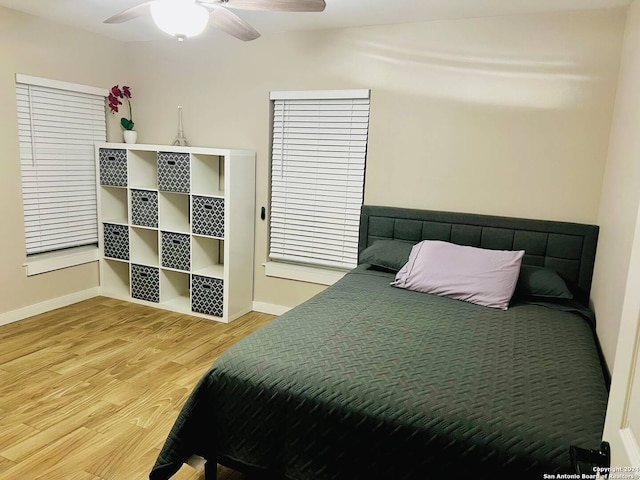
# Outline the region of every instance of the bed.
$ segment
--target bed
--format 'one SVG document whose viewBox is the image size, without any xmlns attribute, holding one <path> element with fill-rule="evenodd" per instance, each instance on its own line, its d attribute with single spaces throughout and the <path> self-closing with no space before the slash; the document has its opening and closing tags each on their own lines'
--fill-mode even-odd
<svg viewBox="0 0 640 480">
<path fill-rule="evenodd" d="M 598 233 L 598 226 L 558 222 L 371 206 L 362 206 L 359 245 L 360 253 L 383 239 L 415 244 L 426 239 L 498 250 L 525 250 L 523 265 L 543 266 L 559 273 L 573 293 L 573 299 L 515 298 L 506 310 L 393 287 L 394 271 L 363 263 L 330 288 L 271 322 L 226 351 L 200 380 L 179 415 L 149 476 L 153 480 L 169 479 L 192 455 L 242 471 L 298 480 L 395 478 L 402 479 L 457 478 L 543 478 L 543 474 L 570 473 L 569 446 L 591 448 L 600 444 L 608 393 L 608 381 L 595 333 L 595 320 L 588 306 Z M 207 480 L 215 477 L 215 468 L 207 468 Z"/>
</svg>

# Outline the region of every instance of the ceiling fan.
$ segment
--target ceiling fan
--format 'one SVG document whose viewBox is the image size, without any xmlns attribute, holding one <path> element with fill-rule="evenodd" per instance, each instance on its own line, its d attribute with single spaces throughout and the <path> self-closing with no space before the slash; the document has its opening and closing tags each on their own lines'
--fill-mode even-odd
<svg viewBox="0 0 640 480">
<path fill-rule="evenodd" d="M 326 6 L 324 0 L 151 0 L 127 9 L 105 20 L 106 24 L 122 23 L 150 13 L 154 22 L 160 29 L 182 41 L 187 37 L 197 35 L 203 31 L 208 23 L 241 40 L 248 41 L 258 38 L 261 34 L 244 20 L 228 9 L 294 12 L 322 12 Z"/>
</svg>

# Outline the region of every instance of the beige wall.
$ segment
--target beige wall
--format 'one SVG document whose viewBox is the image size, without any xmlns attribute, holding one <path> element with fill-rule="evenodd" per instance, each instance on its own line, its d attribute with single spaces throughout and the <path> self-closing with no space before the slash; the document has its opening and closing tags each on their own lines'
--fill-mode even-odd
<svg viewBox="0 0 640 480">
<path fill-rule="evenodd" d="M 136 120 L 141 142 L 169 143 L 176 133 L 176 105 L 184 106 L 185 132 L 192 145 L 249 148 L 257 151 L 257 206 L 268 205 L 269 90 L 372 88 L 370 134 L 365 199 L 367 203 L 596 223 L 612 114 L 625 14 L 623 10 L 599 11 L 435 22 L 300 33 L 271 34 L 246 44 L 215 32 L 180 44 L 172 41 L 131 44 L 133 85 L 136 90 Z M 321 290 L 320 286 L 265 277 L 262 264 L 267 258 L 267 224 L 257 219 L 255 301 L 291 306 Z"/>
<path fill-rule="evenodd" d="M 638 99 L 638 86 L 640 82 L 640 1 L 635 0 L 628 9 L 617 95 L 608 156 L 604 178 L 598 220 L 601 228 L 592 297 L 598 320 L 598 334 L 610 368 L 612 368 L 625 294 L 626 283 L 640 197 L 640 136 L 637 129 L 640 124 L 640 103 Z"/>
<path fill-rule="evenodd" d="M 18 140 L 16 117 L 15 74 L 18 73 L 107 88 L 121 80 L 124 69 L 119 65 L 125 52 L 123 44 L 67 27 L 39 20 L 34 17 L 0 7 L 0 126 L 0 144 L 2 148 L 0 183 L 0 206 L 3 225 L 0 240 L 0 314 L 98 286 L 98 268 L 96 262 L 76 267 L 26 278 L 24 267 L 25 253 Z"/>
<path fill-rule="evenodd" d="M 215 31 L 181 44 L 170 40 L 127 45 L 0 8 L 0 96 L 4 166 L 0 181 L 0 203 L 6 230 L 0 243 L 0 313 L 97 286 L 97 266 L 92 264 L 27 278 L 23 270 L 24 248 L 14 89 L 15 72 L 104 87 L 125 81 L 133 86 L 135 119 L 141 143 L 171 143 L 177 130 L 176 105 L 183 105 L 186 134 L 192 145 L 249 148 L 257 151 L 257 207 L 268 204 L 269 90 L 372 88 L 372 99 L 366 194 L 366 203 L 599 223 L 603 225 L 594 290 L 594 300 L 607 357 L 613 358 L 629 249 L 633 227 L 629 223 L 637 207 L 640 182 L 633 125 L 638 124 L 633 91 L 640 65 L 634 61 L 638 11 L 637 0 L 631 10 L 609 161 L 605 166 L 626 11 L 614 10 L 436 22 L 301 33 L 269 34 L 254 42 L 242 43 Z M 257 219 L 255 301 L 288 306 L 300 303 L 323 288 L 316 285 L 264 277 L 263 263 L 267 257 L 267 224 Z M 110 120 L 110 140 L 121 139 L 114 116 Z"/>
</svg>

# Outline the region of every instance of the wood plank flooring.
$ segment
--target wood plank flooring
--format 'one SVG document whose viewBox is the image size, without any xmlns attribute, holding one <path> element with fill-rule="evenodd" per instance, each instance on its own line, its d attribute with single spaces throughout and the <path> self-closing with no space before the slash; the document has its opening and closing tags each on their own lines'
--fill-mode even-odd
<svg viewBox="0 0 640 480">
<path fill-rule="evenodd" d="M 0 478 L 8 480 L 134 480 L 146 478 L 178 413 L 197 381 L 226 348 L 274 318 L 267 314 L 250 313 L 228 325 L 103 297 L 92 299 L 8 325 L 0 327 Z M 178 480 L 203 480 L 204 474 L 185 465 L 174 478 Z M 219 480 L 247 480 L 243 474 L 218 466 Z"/>
</svg>

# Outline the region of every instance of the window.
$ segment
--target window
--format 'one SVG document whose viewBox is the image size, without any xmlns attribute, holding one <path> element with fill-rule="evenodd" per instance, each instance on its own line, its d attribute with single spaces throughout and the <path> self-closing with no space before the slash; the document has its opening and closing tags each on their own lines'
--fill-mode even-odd
<svg viewBox="0 0 640 480">
<path fill-rule="evenodd" d="M 27 256 L 89 245 L 98 245 L 95 161 L 94 142 L 106 142 L 106 119 L 105 104 L 106 90 L 16 74 L 16 86 L 26 248 Z"/>
<path fill-rule="evenodd" d="M 369 90 L 336 91 L 272 92 L 273 110 L 273 130 L 271 178 L 270 259 L 276 261 L 349 270 L 357 265 L 358 232 L 360 211 L 363 201 L 369 115 Z"/>
</svg>

